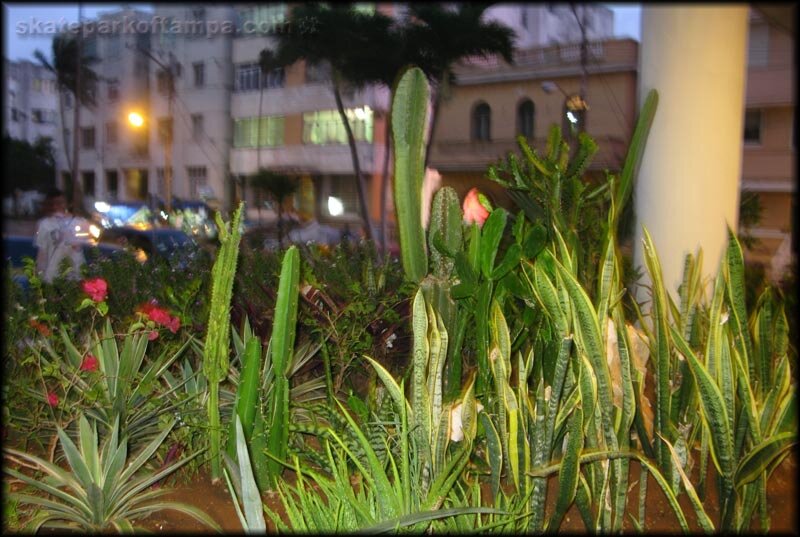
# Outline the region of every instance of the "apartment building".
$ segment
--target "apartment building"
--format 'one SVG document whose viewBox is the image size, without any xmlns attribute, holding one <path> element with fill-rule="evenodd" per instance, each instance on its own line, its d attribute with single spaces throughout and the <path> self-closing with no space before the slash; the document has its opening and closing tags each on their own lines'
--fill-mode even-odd
<svg viewBox="0 0 800 537">
<path fill-rule="evenodd" d="M 41 65 L 27 60 L 13 61 L 4 59 L 4 68 L 6 84 L 4 91 L 3 124 L 4 132 L 13 138 L 33 143 L 39 138 L 51 138 L 54 144 L 59 144 L 58 125 L 58 94 L 55 75 Z"/>
<path fill-rule="evenodd" d="M 747 74 L 742 159 L 741 191 L 757 195 L 761 208 L 761 220 L 749 233 L 759 241 L 744 252 L 751 261 L 762 263 L 770 277 L 779 279 L 789 264 L 791 255 L 792 228 L 792 195 L 796 187 L 795 74 L 794 37 L 786 30 L 770 24 L 758 11 L 751 9 L 749 30 Z"/>
<path fill-rule="evenodd" d="M 117 12 L 103 14 L 94 22 L 96 31 L 87 30 L 82 45 L 85 55 L 97 58 L 90 66 L 97 75 L 97 82 L 91 89 L 95 98 L 95 106 L 81 106 L 78 142 L 80 177 L 86 209 L 91 209 L 96 200 L 113 201 L 147 200 L 150 189 L 150 143 L 146 131 L 132 129 L 126 117 L 131 110 L 148 110 L 150 103 L 150 79 L 151 67 L 147 58 L 137 51 L 150 49 L 149 21 L 151 14 L 126 8 Z M 65 92 L 63 96 L 65 144 L 59 146 L 56 163 L 61 186 L 69 191 L 72 171 L 68 164 L 73 156 L 74 109 L 75 103 L 71 94 Z M 118 30 L 130 22 L 135 22 L 133 31 Z M 99 31 L 116 24 L 117 31 Z"/>
</svg>

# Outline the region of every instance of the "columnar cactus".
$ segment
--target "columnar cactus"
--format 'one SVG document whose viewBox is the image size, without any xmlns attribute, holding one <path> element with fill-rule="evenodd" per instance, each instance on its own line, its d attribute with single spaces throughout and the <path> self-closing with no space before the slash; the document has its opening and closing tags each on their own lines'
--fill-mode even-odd
<svg viewBox="0 0 800 537">
<path fill-rule="evenodd" d="M 240 204 L 233 216 L 230 231 L 219 214 L 215 216 L 219 234 L 220 246 L 217 258 L 212 269 L 212 284 L 210 310 L 204 352 L 203 372 L 209 383 L 210 394 L 208 404 L 210 450 L 212 482 L 217 482 L 221 477 L 222 469 L 220 448 L 222 435 L 219 411 L 219 383 L 226 378 L 229 364 L 230 322 L 230 305 L 241 236 L 240 224 L 243 204 Z"/>
<path fill-rule="evenodd" d="M 404 73 L 393 93 L 394 97 L 391 110 L 394 145 L 395 164 L 394 183 L 394 201 L 397 213 L 397 222 L 400 239 L 401 258 L 406 277 L 409 281 L 420 282 L 427 274 L 428 266 L 424 232 L 421 219 L 422 185 L 424 174 L 424 136 L 429 89 L 425 76 L 419 68 L 412 67 Z"/>
</svg>

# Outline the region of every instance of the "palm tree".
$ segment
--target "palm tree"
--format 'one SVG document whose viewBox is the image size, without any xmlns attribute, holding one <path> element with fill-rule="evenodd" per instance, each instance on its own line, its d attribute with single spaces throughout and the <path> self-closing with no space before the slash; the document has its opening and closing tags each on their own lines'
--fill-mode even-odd
<svg viewBox="0 0 800 537">
<path fill-rule="evenodd" d="M 292 31 L 277 33 L 278 46 L 275 55 L 275 65 L 290 65 L 302 59 L 312 66 L 326 65 L 330 67 L 332 88 L 338 111 L 346 132 L 357 183 L 360 211 L 367 238 L 373 240 L 366 196 L 366 187 L 360 164 L 354 136 L 343 105 L 342 90 L 350 82 L 344 73 L 352 73 L 353 65 L 352 56 L 372 46 L 366 36 L 373 35 L 374 29 L 370 27 L 370 18 L 354 10 L 352 4 L 342 4 L 324 5 L 320 3 L 298 5 L 293 9 L 289 22 Z"/>
<path fill-rule="evenodd" d="M 83 55 L 82 61 L 78 60 L 79 45 L 76 36 L 65 34 L 59 34 L 54 37 L 52 44 L 52 59 L 48 60 L 44 54 L 38 49 L 34 52 L 34 56 L 42 65 L 56 76 L 56 82 L 59 93 L 59 106 L 62 128 L 62 142 L 72 175 L 73 211 L 83 212 L 82 194 L 79 173 L 79 153 L 78 148 L 80 129 L 79 124 L 80 106 L 95 107 L 95 90 L 98 79 L 97 75 L 88 65 L 97 59 Z M 74 159 L 70 159 L 69 153 L 66 149 L 66 132 L 64 108 L 64 96 L 66 92 L 72 95 L 74 108 L 73 135 L 73 147 Z"/>
<path fill-rule="evenodd" d="M 482 22 L 482 16 L 491 3 L 460 3 L 454 8 L 443 7 L 442 4 L 412 3 L 410 7 L 410 16 L 406 34 L 407 42 L 415 44 L 411 50 L 412 62 L 420 67 L 432 83 L 432 114 L 426 151 L 426 166 L 429 158 L 440 106 L 452 81 L 452 68 L 455 63 L 464 58 L 472 56 L 489 56 L 498 55 L 511 64 L 515 32 L 499 22 Z"/>
</svg>

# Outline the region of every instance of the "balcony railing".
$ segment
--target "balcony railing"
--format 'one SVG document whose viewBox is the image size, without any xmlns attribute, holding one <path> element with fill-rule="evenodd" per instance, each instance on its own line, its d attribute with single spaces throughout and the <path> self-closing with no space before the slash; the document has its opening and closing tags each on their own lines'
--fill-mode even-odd
<svg viewBox="0 0 800 537">
<path fill-rule="evenodd" d="M 519 155 L 521 152 L 515 139 L 505 139 L 486 142 L 468 141 L 448 141 L 434 142 L 430 162 L 430 166 L 441 171 L 484 171 L 487 166 L 505 158 L 509 152 Z M 608 169 L 615 172 L 622 168 L 628 145 L 618 137 L 594 137 L 599 149 L 588 169 L 593 170 Z M 531 145 L 542 155 L 546 146 L 546 138 L 535 138 Z"/>
</svg>

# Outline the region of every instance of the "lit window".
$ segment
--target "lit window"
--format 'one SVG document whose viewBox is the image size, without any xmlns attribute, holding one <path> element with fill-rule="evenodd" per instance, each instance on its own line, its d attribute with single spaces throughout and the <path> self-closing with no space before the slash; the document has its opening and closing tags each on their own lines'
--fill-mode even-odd
<svg viewBox="0 0 800 537">
<path fill-rule="evenodd" d="M 272 147 L 284 145 L 284 118 L 280 116 L 262 116 L 260 123 L 256 117 L 235 119 L 234 128 L 234 147 L 241 148 L 257 147 L 260 143 L 260 147 Z"/>
<path fill-rule="evenodd" d="M 472 139 L 478 141 L 489 141 L 491 138 L 490 134 L 491 120 L 491 109 L 487 103 L 483 102 L 475 106 L 473 110 L 472 125 Z"/>
<path fill-rule="evenodd" d="M 348 143 L 345 127 L 337 110 L 324 110 L 303 114 L 303 142 L 307 144 L 344 144 Z M 372 142 L 373 136 L 373 110 L 366 106 L 361 108 L 347 109 L 345 112 L 355 140 L 360 141 Z"/>
<path fill-rule="evenodd" d="M 757 109 L 747 110 L 745 114 L 744 129 L 744 142 L 750 144 L 761 144 L 761 127 L 762 119 L 761 110 Z"/>
<path fill-rule="evenodd" d="M 530 99 L 526 99 L 519 104 L 517 112 L 517 133 L 529 139 L 534 138 L 534 113 L 535 111 L 534 104 Z"/>
</svg>

